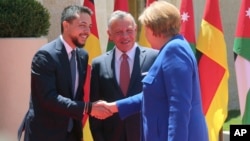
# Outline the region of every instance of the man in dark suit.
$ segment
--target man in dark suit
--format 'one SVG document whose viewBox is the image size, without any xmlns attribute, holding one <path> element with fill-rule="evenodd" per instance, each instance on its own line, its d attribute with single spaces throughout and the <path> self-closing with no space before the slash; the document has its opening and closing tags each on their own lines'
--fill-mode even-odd
<svg viewBox="0 0 250 141">
<path fill-rule="evenodd" d="M 82 141 L 82 120 L 83 114 L 90 114 L 97 117 L 99 112 L 103 111 L 107 114 L 110 113 L 100 106 L 98 102 L 92 103 L 83 103 L 83 86 L 85 82 L 87 65 L 88 61 L 88 53 L 80 47 L 84 46 L 86 40 L 90 33 L 90 28 L 92 24 L 91 18 L 92 12 L 89 8 L 75 5 L 73 6 L 68 6 L 63 10 L 61 20 L 61 35 L 56 39 L 40 48 L 33 58 L 31 76 L 31 93 L 29 109 L 19 130 L 18 135 L 19 141 L 23 130 L 25 130 L 24 141 Z"/>
<path fill-rule="evenodd" d="M 204 114 L 203 113 L 198 68 L 195 56 L 188 42 L 179 32 L 181 20 L 179 9 L 169 2 L 163 1 L 155 1 L 149 5 L 139 17 L 139 21 L 145 26 L 146 36 L 152 47 L 160 51 L 155 61 L 149 70 L 147 75 L 142 79 L 143 87 L 142 92 L 133 96 L 110 103 L 107 103 L 107 108 L 114 112 L 119 112 L 120 117 L 124 119 L 133 113 L 139 111 L 142 113 L 142 122 L 141 126 L 143 131 L 141 141 L 209 141 L 207 126 Z"/>
<path fill-rule="evenodd" d="M 141 81 L 143 77 L 147 72 L 151 65 L 154 61 L 158 53 L 158 51 L 149 48 L 141 47 L 135 42 L 136 38 L 137 27 L 134 19 L 131 14 L 121 11 L 116 11 L 111 14 L 108 25 L 108 34 L 110 39 L 115 43 L 115 47 L 110 51 L 94 59 L 92 63 L 91 88 L 90 99 L 92 101 L 100 100 L 101 99 L 109 102 L 125 98 L 133 95 L 134 94 L 139 93 L 142 89 L 142 85 Z M 93 117 L 90 118 L 90 127 L 94 141 L 140 141 L 140 113 L 137 113 L 129 117 L 122 121 L 117 114 L 114 115 L 104 120 L 99 120 Z M 128 71 L 123 71 L 127 68 L 120 68 L 120 65 L 122 65 L 125 58 L 122 58 L 123 54 L 126 54 L 128 63 Z M 126 82 L 129 81 L 125 89 L 122 83 Z M 130 80 L 124 80 L 128 78 Z M 125 78 L 121 77 L 125 76 Z"/>
</svg>

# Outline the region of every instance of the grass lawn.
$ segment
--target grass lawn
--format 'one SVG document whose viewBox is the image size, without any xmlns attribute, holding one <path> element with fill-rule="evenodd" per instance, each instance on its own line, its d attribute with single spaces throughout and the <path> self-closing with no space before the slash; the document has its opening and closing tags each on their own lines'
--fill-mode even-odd
<svg viewBox="0 0 250 141">
<path fill-rule="evenodd" d="M 230 129 L 230 125 L 235 124 L 241 124 L 240 110 L 231 110 L 228 112 L 228 116 L 223 126 L 223 131 L 229 131 Z"/>
</svg>

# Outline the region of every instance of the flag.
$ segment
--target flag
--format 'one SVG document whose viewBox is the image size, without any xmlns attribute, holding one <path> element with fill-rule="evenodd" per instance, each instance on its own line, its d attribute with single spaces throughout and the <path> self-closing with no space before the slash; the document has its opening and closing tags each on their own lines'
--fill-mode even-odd
<svg viewBox="0 0 250 141">
<path fill-rule="evenodd" d="M 119 10 L 128 12 L 129 8 L 128 10 L 128 0 L 115 0 L 114 7 L 114 11 Z M 114 43 L 109 39 L 107 46 L 107 50 L 105 51 L 109 51 L 110 50 L 114 47 Z"/>
<path fill-rule="evenodd" d="M 92 22 L 92 24 L 91 33 L 86 42 L 84 47 L 87 51 L 89 55 L 89 60 L 88 64 L 86 81 L 84 87 L 84 100 L 85 102 L 89 101 L 90 87 L 90 83 L 91 65 L 92 59 L 100 55 L 101 55 L 101 49 L 98 32 L 97 28 L 96 17 L 95 11 L 94 0 L 84 0 L 84 1 L 83 5 L 88 7 L 89 8 L 93 11 L 93 14 L 91 18 Z M 86 115 L 84 115 L 82 122 L 83 124 L 84 140 L 91 141 L 93 140 L 92 137 L 89 126 L 88 116 Z"/>
<path fill-rule="evenodd" d="M 226 48 L 220 14 L 219 4 L 219 0 L 206 0 L 205 10 L 204 13 L 198 38 L 197 43 L 198 63 L 200 80 L 201 90 L 203 109 L 208 127 L 209 141 L 218 141 L 220 131 L 222 127 L 227 116 L 228 98 L 228 82 L 229 76 L 227 59 Z"/>
<path fill-rule="evenodd" d="M 151 46 L 147 40 L 145 36 L 145 27 L 143 26 L 141 26 L 141 30 L 139 38 L 139 43 L 141 46 L 150 47 L 151 47 Z M 150 5 L 151 3 L 155 1 L 156 0 L 147 0 L 146 3 L 146 7 Z"/>
<path fill-rule="evenodd" d="M 181 17 L 181 27 L 180 32 L 187 40 L 192 48 L 193 52 L 195 53 L 196 51 L 195 47 L 196 43 L 195 34 L 194 22 L 193 5 L 193 1 L 191 0 L 182 0 L 181 3 L 180 9 Z"/>
<path fill-rule="evenodd" d="M 238 22 L 236 30 L 234 42 L 234 46 L 233 50 L 235 55 L 235 68 L 237 84 L 238 88 L 238 92 L 240 108 L 242 120 L 243 125 L 244 124 L 250 124 L 250 72 L 250 21 L 250 1 L 248 0 L 242 0 L 240 10 L 238 16 Z"/>
</svg>

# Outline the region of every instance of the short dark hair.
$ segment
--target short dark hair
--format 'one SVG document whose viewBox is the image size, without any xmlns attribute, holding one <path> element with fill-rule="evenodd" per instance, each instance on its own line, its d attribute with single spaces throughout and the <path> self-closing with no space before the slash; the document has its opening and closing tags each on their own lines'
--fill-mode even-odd
<svg viewBox="0 0 250 141">
<path fill-rule="evenodd" d="M 89 14 L 91 16 L 93 14 L 92 10 L 85 6 L 75 5 L 69 5 L 71 6 L 67 6 L 66 9 L 65 7 L 61 15 L 61 33 L 63 33 L 63 21 L 67 21 L 70 22 L 75 19 L 76 19 L 76 14 L 85 13 Z"/>
</svg>

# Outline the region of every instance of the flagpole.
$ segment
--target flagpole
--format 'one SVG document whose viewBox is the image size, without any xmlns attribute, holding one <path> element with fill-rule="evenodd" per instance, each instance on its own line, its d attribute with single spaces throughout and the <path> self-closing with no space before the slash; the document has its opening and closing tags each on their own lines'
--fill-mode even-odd
<svg viewBox="0 0 250 141">
<path fill-rule="evenodd" d="M 219 133 L 219 141 L 223 141 L 223 129 L 222 127 Z"/>
</svg>

